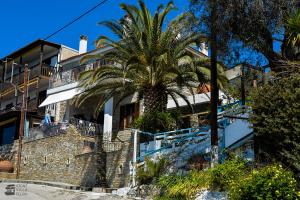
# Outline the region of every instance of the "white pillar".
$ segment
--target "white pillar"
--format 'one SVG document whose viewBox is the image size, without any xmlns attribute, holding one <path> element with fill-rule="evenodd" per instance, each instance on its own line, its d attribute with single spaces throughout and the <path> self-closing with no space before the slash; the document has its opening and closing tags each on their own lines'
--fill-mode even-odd
<svg viewBox="0 0 300 200">
<path fill-rule="evenodd" d="M 105 103 L 104 110 L 104 124 L 103 128 L 104 138 L 110 141 L 111 141 L 112 132 L 113 118 L 113 98 L 111 98 Z"/>
<path fill-rule="evenodd" d="M 65 111 L 65 113 L 63 121 L 69 121 L 70 119 L 70 103 L 68 99 L 66 102 L 65 108 L 66 106 Z"/>
<path fill-rule="evenodd" d="M 136 186 L 137 185 L 136 180 L 137 164 L 137 159 L 138 143 L 138 132 L 136 129 L 134 132 L 134 143 L 133 158 L 133 183 L 132 181 L 133 186 Z"/>
</svg>

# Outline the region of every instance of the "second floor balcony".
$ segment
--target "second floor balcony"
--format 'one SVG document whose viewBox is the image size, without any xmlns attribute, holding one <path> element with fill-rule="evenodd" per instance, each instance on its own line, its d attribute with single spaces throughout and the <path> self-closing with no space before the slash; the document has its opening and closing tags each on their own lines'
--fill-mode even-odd
<svg viewBox="0 0 300 200">
<path fill-rule="evenodd" d="M 37 65 L 31 66 L 28 67 L 28 79 L 31 80 L 37 77 L 48 78 L 50 78 L 54 72 L 54 68 L 46 64 L 41 64 L 43 65 L 38 64 Z M 6 75 L 4 81 L 5 82 L 11 82 L 14 84 L 22 84 L 24 81 L 24 66 L 20 66 L 22 67 L 18 68 L 16 66 L 12 76 L 11 75 L 12 71 L 11 73 Z"/>
<path fill-rule="evenodd" d="M 80 73 L 86 71 L 98 68 L 104 65 L 108 64 L 108 62 L 106 60 L 102 59 L 92 62 L 93 63 L 84 64 L 74 67 L 70 69 L 65 69 L 65 66 L 60 66 L 56 68 L 55 69 L 50 79 L 51 79 L 50 89 L 53 88 L 65 85 L 76 82 L 78 81 Z"/>
</svg>

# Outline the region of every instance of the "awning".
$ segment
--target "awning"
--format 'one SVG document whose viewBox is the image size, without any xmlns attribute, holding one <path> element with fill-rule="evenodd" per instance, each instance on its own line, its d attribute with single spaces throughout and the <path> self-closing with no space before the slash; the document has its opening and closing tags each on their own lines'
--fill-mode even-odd
<svg viewBox="0 0 300 200">
<path fill-rule="evenodd" d="M 75 88 L 68 90 L 52 94 L 47 97 L 39 106 L 39 107 L 43 107 L 48 105 L 57 103 L 58 102 L 65 101 L 71 99 L 76 95 L 81 93 L 81 92 L 78 88 Z"/>
</svg>

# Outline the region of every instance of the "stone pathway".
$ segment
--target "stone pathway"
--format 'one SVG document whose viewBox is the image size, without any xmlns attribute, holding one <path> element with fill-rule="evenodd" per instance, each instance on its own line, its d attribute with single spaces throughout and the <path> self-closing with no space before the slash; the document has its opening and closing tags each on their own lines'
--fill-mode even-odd
<svg viewBox="0 0 300 200">
<path fill-rule="evenodd" d="M 103 193 L 88 192 L 75 190 L 70 190 L 49 186 L 32 184 L 16 183 L 0 183 L 0 200 L 38 200 L 131 200 L 128 198 L 124 198 L 114 195 Z"/>
</svg>

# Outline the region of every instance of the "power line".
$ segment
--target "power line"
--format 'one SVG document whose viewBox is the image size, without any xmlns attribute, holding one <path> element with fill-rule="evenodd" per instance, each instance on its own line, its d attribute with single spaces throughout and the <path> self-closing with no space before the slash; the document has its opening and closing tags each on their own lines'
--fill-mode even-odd
<svg viewBox="0 0 300 200">
<path fill-rule="evenodd" d="M 90 9 L 86 11 L 86 12 L 82 14 L 78 17 L 73 20 L 60 28 L 56 31 L 46 37 L 44 40 L 46 40 L 52 37 L 63 30 L 71 25 L 82 18 L 86 15 L 93 11 L 94 10 L 108 1 L 110 0 L 103 0 L 96 5 Z"/>
</svg>

